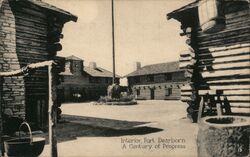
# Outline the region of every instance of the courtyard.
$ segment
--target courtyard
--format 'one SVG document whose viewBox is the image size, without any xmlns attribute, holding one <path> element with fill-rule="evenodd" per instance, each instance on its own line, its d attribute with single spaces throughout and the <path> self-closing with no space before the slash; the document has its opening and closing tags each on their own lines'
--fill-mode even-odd
<svg viewBox="0 0 250 157">
<path fill-rule="evenodd" d="M 57 128 L 58 148 L 58 155 L 61 157 L 68 157 L 72 156 L 77 157 L 83 156 L 89 157 L 94 156 L 113 157 L 144 156 L 155 157 L 159 156 L 170 157 L 196 157 L 196 137 L 198 128 L 196 123 L 191 123 L 189 119 L 186 118 L 186 105 L 180 101 L 149 100 L 151 101 L 138 101 L 138 105 L 122 106 L 98 105 L 94 105 L 94 103 L 79 103 L 63 104 L 62 107 L 63 114 L 62 118 L 62 122 L 58 124 Z M 49 156 L 49 146 L 46 145 L 42 155 L 43 157 Z"/>
</svg>

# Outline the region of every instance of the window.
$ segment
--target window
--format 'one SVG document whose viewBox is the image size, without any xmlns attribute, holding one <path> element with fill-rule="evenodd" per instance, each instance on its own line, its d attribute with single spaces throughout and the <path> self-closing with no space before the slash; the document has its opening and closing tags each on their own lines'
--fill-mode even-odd
<svg viewBox="0 0 250 157">
<path fill-rule="evenodd" d="M 105 83 L 109 84 L 109 78 L 105 78 Z"/>
<path fill-rule="evenodd" d="M 149 75 L 146 77 L 146 81 L 149 82 L 154 82 L 154 75 Z"/>
<path fill-rule="evenodd" d="M 172 93 L 172 88 L 167 88 L 169 89 L 165 89 L 165 96 L 170 96 Z"/>
<path fill-rule="evenodd" d="M 172 79 L 172 74 L 165 74 L 165 81 L 171 81 Z"/>
<path fill-rule="evenodd" d="M 136 77 L 134 78 L 135 82 L 136 83 L 140 83 L 140 77 Z"/>
<path fill-rule="evenodd" d="M 99 78 L 95 77 L 89 77 L 89 82 L 92 83 L 100 83 L 101 80 Z"/>
<path fill-rule="evenodd" d="M 64 82 L 64 76 L 60 76 L 60 78 L 59 76 L 60 82 Z"/>
</svg>

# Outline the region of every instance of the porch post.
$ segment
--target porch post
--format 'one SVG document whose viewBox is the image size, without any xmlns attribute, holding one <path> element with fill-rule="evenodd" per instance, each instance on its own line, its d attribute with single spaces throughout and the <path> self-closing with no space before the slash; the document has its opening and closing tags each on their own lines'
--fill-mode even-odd
<svg viewBox="0 0 250 157">
<path fill-rule="evenodd" d="M 49 127 L 49 139 L 50 151 L 51 157 L 56 157 L 58 156 L 57 149 L 56 128 L 55 130 L 56 124 L 56 114 L 54 109 L 53 106 L 53 89 L 52 85 L 53 87 L 52 81 L 53 83 L 52 63 L 51 65 L 48 65 L 48 92 L 49 90 L 48 99 L 48 109 Z"/>
</svg>

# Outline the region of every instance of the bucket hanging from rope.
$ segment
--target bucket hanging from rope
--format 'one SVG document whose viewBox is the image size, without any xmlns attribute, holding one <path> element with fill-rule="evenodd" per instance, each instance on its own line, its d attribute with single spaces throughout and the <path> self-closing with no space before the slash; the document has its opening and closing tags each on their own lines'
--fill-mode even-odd
<svg viewBox="0 0 250 157">
<path fill-rule="evenodd" d="M 201 0 L 199 3 L 198 12 L 199 10 L 199 19 L 201 28 L 204 33 L 215 33 L 223 30 L 224 28 L 225 30 L 225 18 L 224 11 L 222 5 L 222 1 L 220 0 Z"/>
</svg>

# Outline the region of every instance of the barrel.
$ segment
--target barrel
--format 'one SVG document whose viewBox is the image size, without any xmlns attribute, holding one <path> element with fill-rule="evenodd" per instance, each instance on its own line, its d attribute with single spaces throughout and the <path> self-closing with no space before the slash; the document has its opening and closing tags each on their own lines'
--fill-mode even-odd
<svg viewBox="0 0 250 157">
<path fill-rule="evenodd" d="M 250 121 L 250 117 L 238 116 L 212 116 L 208 117 L 202 118 L 199 124 L 199 129 L 197 137 L 197 143 L 198 157 L 242 157 L 250 155 L 249 150 Z"/>
<path fill-rule="evenodd" d="M 224 28 L 225 30 L 225 16 L 224 11 L 222 5 L 222 1 L 220 0 L 201 0 L 199 3 L 198 11 L 199 13 L 199 19 L 201 28 L 204 33 L 215 33 L 223 30 Z"/>
</svg>

